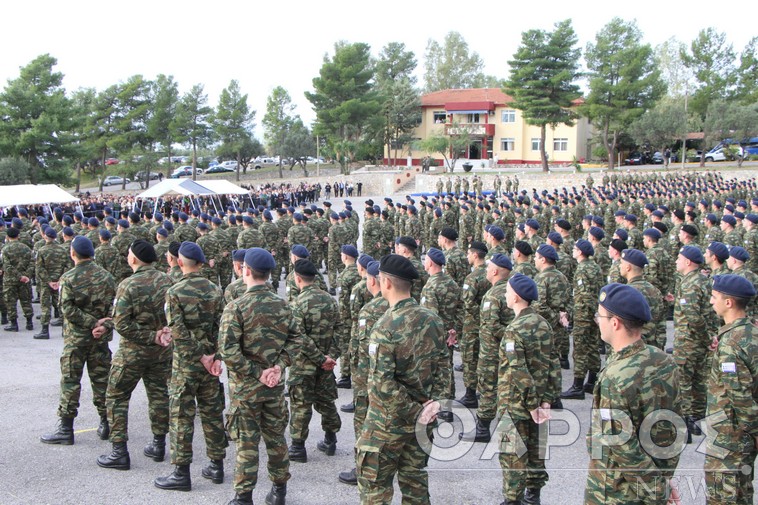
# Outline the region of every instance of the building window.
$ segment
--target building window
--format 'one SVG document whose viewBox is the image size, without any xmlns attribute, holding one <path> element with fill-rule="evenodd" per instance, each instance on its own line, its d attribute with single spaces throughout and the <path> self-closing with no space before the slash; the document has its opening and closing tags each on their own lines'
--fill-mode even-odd
<svg viewBox="0 0 758 505">
<path fill-rule="evenodd" d="M 516 121 L 516 115 L 515 110 L 502 110 L 501 113 L 501 119 L 502 123 L 515 123 Z"/>
<path fill-rule="evenodd" d="M 447 113 L 444 111 L 434 111 L 433 116 L 434 114 L 433 119 L 435 124 L 442 124 L 446 123 L 447 119 Z"/>
<path fill-rule="evenodd" d="M 554 139 L 554 143 L 553 150 L 556 151 L 568 151 L 568 139 L 566 138 L 556 138 Z"/>
<path fill-rule="evenodd" d="M 514 151 L 515 149 L 515 139 L 513 138 L 501 138 L 501 151 Z"/>
<path fill-rule="evenodd" d="M 467 115 L 467 121 L 469 124 L 473 124 L 481 122 L 480 121 L 480 114 L 478 113 L 471 113 Z"/>
<path fill-rule="evenodd" d="M 531 141 L 531 150 L 534 151 L 538 151 L 540 150 L 541 140 L 540 138 L 532 138 Z"/>
</svg>

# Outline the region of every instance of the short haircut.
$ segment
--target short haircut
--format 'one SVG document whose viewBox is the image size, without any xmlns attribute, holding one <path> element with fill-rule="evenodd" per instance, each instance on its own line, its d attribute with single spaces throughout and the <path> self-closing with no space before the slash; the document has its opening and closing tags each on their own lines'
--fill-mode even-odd
<svg viewBox="0 0 758 505">
<path fill-rule="evenodd" d="M 184 256 L 183 256 L 180 252 L 179 257 L 185 265 L 191 268 L 197 266 L 198 262 L 196 260 L 188 258 Z"/>
<path fill-rule="evenodd" d="M 399 292 L 410 293 L 412 285 L 412 281 L 395 276 L 384 272 L 379 272 L 383 277 L 389 280 L 391 285 Z"/>
</svg>

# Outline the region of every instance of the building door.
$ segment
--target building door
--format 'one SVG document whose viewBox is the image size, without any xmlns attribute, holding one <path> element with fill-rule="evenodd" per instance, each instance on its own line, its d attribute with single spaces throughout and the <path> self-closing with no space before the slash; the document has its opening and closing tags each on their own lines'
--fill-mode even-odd
<svg viewBox="0 0 758 505">
<path fill-rule="evenodd" d="M 474 159 L 476 160 L 481 159 L 482 151 L 482 142 L 479 138 L 479 140 L 473 140 L 469 146 L 469 152 L 468 159 Z"/>
</svg>

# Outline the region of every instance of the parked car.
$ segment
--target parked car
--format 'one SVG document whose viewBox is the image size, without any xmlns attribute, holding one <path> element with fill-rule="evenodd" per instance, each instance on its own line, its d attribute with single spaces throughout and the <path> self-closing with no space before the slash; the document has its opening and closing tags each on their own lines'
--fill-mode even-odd
<svg viewBox="0 0 758 505">
<path fill-rule="evenodd" d="M 134 177 L 135 181 L 140 181 L 145 180 L 147 174 L 146 171 L 141 171 L 136 173 Z M 160 173 L 156 171 L 151 171 L 149 175 L 150 180 L 157 180 L 161 178 Z"/>
<path fill-rule="evenodd" d="M 231 168 L 232 170 L 236 170 L 237 168 L 237 161 L 233 160 L 228 160 L 221 163 L 220 166 L 227 168 Z"/>
<path fill-rule="evenodd" d="M 208 166 L 209 168 L 212 167 L 219 165 L 219 162 L 215 160 L 211 160 L 210 162 L 209 160 Z"/>
<path fill-rule="evenodd" d="M 652 155 L 651 162 L 654 164 L 663 164 L 664 162 L 664 157 L 662 153 L 657 151 Z"/>
<path fill-rule="evenodd" d="M 726 152 L 724 147 L 718 147 L 718 146 L 705 153 L 705 162 L 726 161 L 731 159 L 731 156 Z M 702 155 L 698 154 L 695 158 L 696 161 L 700 161 Z"/>
<path fill-rule="evenodd" d="M 108 176 L 104 179 L 103 184 L 103 186 L 120 185 L 124 184 L 124 178 L 123 178 L 119 176 Z M 128 184 L 132 181 L 129 178 L 125 179 L 126 184 Z"/>
<path fill-rule="evenodd" d="M 119 163 L 119 160 L 116 158 L 109 158 L 105 160 L 105 165 L 115 165 Z"/>
<path fill-rule="evenodd" d="M 178 178 L 188 176 L 192 176 L 192 166 L 180 166 L 171 174 L 171 178 Z M 197 167 L 196 172 L 198 174 L 202 174 L 203 170 Z"/>
<path fill-rule="evenodd" d="M 624 160 L 624 165 L 642 165 L 645 163 L 644 156 L 639 152 L 634 152 L 630 153 L 629 157 Z"/>
<path fill-rule="evenodd" d="M 237 170 L 232 168 L 231 168 L 220 165 L 217 164 L 209 168 L 205 171 L 206 174 L 221 173 L 227 173 L 234 172 Z"/>
</svg>

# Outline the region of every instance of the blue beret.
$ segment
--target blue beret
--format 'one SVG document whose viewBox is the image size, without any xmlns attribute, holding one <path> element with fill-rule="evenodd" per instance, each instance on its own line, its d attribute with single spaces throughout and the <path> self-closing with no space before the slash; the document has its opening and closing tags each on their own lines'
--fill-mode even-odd
<svg viewBox="0 0 758 505">
<path fill-rule="evenodd" d="M 263 218 L 267 220 L 271 220 L 274 218 L 269 210 L 264 210 L 263 214 Z"/>
<path fill-rule="evenodd" d="M 615 231 L 615 235 L 616 235 L 623 241 L 627 241 L 629 236 L 627 231 L 622 229 L 618 229 Z"/>
<path fill-rule="evenodd" d="M 65 227 L 63 227 L 62 231 L 65 236 L 74 236 L 74 234 L 73 229 L 67 226 Z"/>
<path fill-rule="evenodd" d="M 110 216 L 108 216 L 107 218 L 106 216 L 105 222 L 112 225 L 116 225 L 118 223 L 117 221 L 114 217 Z"/>
<path fill-rule="evenodd" d="M 109 240 L 111 239 L 111 235 L 110 231 L 104 228 L 102 229 L 100 229 L 99 234 L 100 237 L 105 240 Z"/>
<path fill-rule="evenodd" d="M 440 235 L 452 241 L 456 241 L 458 238 L 458 234 L 453 228 L 449 227 L 443 227 L 439 233 L 439 235 Z"/>
<path fill-rule="evenodd" d="M 351 201 L 350 201 L 346 199 L 345 201 L 344 199 L 344 204 L 347 205 L 352 205 Z"/>
<path fill-rule="evenodd" d="M 333 211 L 329 214 L 330 219 L 337 220 L 340 218 L 339 214 Z"/>
<path fill-rule="evenodd" d="M 525 275 L 520 273 L 516 273 L 509 278 L 508 282 L 512 289 L 524 300 L 528 302 L 538 300 L 538 292 L 536 284 L 532 279 Z"/>
<path fill-rule="evenodd" d="M 247 251 L 247 249 L 237 249 L 232 252 L 232 257 L 233 261 L 240 262 L 244 262 Z"/>
<path fill-rule="evenodd" d="M 358 258 L 359 257 L 359 253 L 356 247 L 352 245 L 348 244 L 341 246 L 341 253 L 345 254 L 354 258 Z"/>
<path fill-rule="evenodd" d="M 732 226 L 736 226 L 736 219 L 733 215 L 725 214 L 721 219 L 722 221 L 727 223 Z"/>
<path fill-rule="evenodd" d="M 758 214 L 751 213 L 746 215 L 746 219 L 749 221 L 754 224 L 758 223 Z"/>
<path fill-rule="evenodd" d="M 206 259 L 202 250 L 200 246 L 193 242 L 183 241 L 179 249 L 179 254 L 185 258 L 197 261 L 199 263 L 206 263 Z"/>
<path fill-rule="evenodd" d="M 376 277 L 379 275 L 380 269 L 380 262 L 375 260 L 376 261 L 371 261 L 368 265 L 366 269 L 369 276 Z"/>
<path fill-rule="evenodd" d="M 49 224 L 48 220 L 42 217 L 38 217 L 37 220 L 38 224 L 43 225 L 47 225 Z"/>
<path fill-rule="evenodd" d="M 567 220 L 563 219 L 559 219 L 554 223 L 560 228 L 566 230 L 571 230 L 571 225 Z"/>
<path fill-rule="evenodd" d="M 95 217 L 91 217 L 93 218 L 89 218 L 88 223 L 89 226 L 93 226 L 98 227 L 100 224 L 99 220 Z"/>
<path fill-rule="evenodd" d="M 133 221 L 137 223 L 140 219 L 140 215 L 134 212 L 130 212 L 128 215 L 128 218 Z"/>
<path fill-rule="evenodd" d="M 23 226 L 23 222 L 20 218 L 16 217 L 12 218 L 12 226 L 16 227 L 17 228 L 22 228 Z"/>
<path fill-rule="evenodd" d="M 187 221 L 189 218 L 189 216 L 184 212 L 180 212 L 178 216 L 180 221 Z"/>
<path fill-rule="evenodd" d="M 695 263 L 700 264 L 704 263 L 704 258 L 701 251 L 699 247 L 690 245 L 688 245 L 681 248 L 679 252 L 682 256 Z"/>
<path fill-rule="evenodd" d="M 156 234 L 164 237 L 168 237 L 168 231 L 164 228 L 160 228 L 156 230 Z"/>
<path fill-rule="evenodd" d="M 83 214 L 82 213 L 77 211 L 77 212 L 74 213 L 74 218 L 80 220 L 84 219 L 83 218 Z"/>
<path fill-rule="evenodd" d="M 604 221 L 602 217 L 600 216 L 593 216 L 593 220 L 592 218 L 593 223 L 600 227 L 603 227 L 604 225 Z"/>
<path fill-rule="evenodd" d="M 171 232 L 174 230 L 174 226 L 172 222 L 168 221 L 165 221 L 163 224 L 163 228 L 170 232 Z"/>
<path fill-rule="evenodd" d="M 490 262 L 494 264 L 499 267 L 504 268 L 511 270 L 513 269 L 512 263 L 509 257 L 502 253 L 496 253 L 491 257 Z"/>
<path fill-rule="evenodd" d="M 193 209 L 191 212 L 191 213 L 194 217 L 198 217 L 200 215 L 200 211 L 197 209 Z"/>
<path fill-rule="evenodd" d="M 648 260 L 646 256 L 642 251 L 635 249 L 625 249 L 621 254 L 621 258 L 626 261 L 640 268 L 644 268 L 645 266 L 649 264 Z"/>
<path fill-rule="evenodd" d="M 626 214 L 624 217 L 625 220 L 635 223 L 637 222 L 637 216 L 633 214 Z"/>
<path fill-rule="evenodd" d="M 258 271 L 267 272 L 272 270 L 276 267 L 276 263 L 271 253 L 261 248 L 254 247 L 246 250 L 244 258 L 244 261 L 247 266 Z"/>
<path fill-rule="evenodd" d="M 71 246 L 78 255 L 88 257 L 93 257 L 95 253 L 94 247 L 90 239 L 84 236 L 78 236 L 74 238 Z"/>
<path fill-rule="evenodd" d="M 18 212 L 19 214 L 20 215 L 26 217 L 28 216 L 28 211 L 24 208 L 20 208 Z"/>
<path fill-rule="evenodd" d="M 641 321 L 646 322 L 652 319 L 649 305 L 646 299 L 642 293 L 632 286 L 617 283 L 613 283 L 603 287 L 600 292 L 598 301 L 600 306 L 602 306 L 612 314 L 626 320 Z"/>
<path fill-rule="evenodd" d="M 65 214 L 62 221 L 64 225 L 69 225 L 73 224 L 73 220 L 70 216 L 66 215 Z"/>
<path fill-rule="evenodd" d="M 295 213 L 295 208 L 292 206 L 288 206 L 286 210 L 291 213 Z"/>
<path fill-rule="evenodd" d="M 213 225 L 215 225 L 219 226 L 223 224 L 223 220 L 218 217 L 214 217 L 211 221 Z"/>
<path fill-rule="evenodd" d="M 745 214 L 742 212 L 738 211 L 734 211 L 734 217 L 737 219 L 744 220 L 745 218 Z"/>
<path fill-rule="evenodd" d="M 300 258 L 305 259 L 311 256 L 309 252 L 305 246 L 298 244 L 296 244 L 291 247 L 291 253 L 297 257 Z"/>
<path fill-rule="evenodd" d="M 548 232 L 547 238 L 557 245 L 561 245 L 564 241 L 562 237 L 559 232 L 553 231 L 549 233 Z"/>
<path fill-rule="evenodd" d="M 434 211 L 435 216 L 437 217 L 441 217 L 442 215 L 442 210 L 439 208 L 435 208 Z"/>
<path fill-rule="evenodd" d="M 729 258 L 730 254 L 728 247 L 724 244 L 720 242 L 715 241 L 708 245 L 707 250 L 717 257 L 722 263 L 724 262 Z"/>
<path fill-rule="evenodd" d="M 535 219 L 531 218 L 527 220 L 525 224 L 530 227 L 536 230 L 540 228 L 539 222 Z"/>
<path fill-rule="evenodd" d="M 440 266 L 445 265 L 446 261 L 444 254 L 442 251 L 436 248 L 430 248 L 427 252 L 427 256 L 435 263 Z"/>
<path fill-rule="evenodd" d="M 160 212 L 156 212 L 154 215 L 154 219 L 157 221 L 163 221 L 163 217 L 161 213 Z"/>
<path fill-rule="evenodd" d="M 655 205 L 651 203 L 649 203 L 645 204 L 644 208 L 651 211 L 655 211 L 656 209 Z"/>
<path fill-rule="evenodd" d="M 756 290 L 750 281 L 746 278 L 739 275 L 731 274 L 725 275 L 716 275 L 713 279 L 713 290 L 722 293 L 739 298 L 750 299 L 756 295 Z"/>
<path fill-rule="evenodd" d="M 340 219 L 346 219 L 347 217 L 347 216 L 346 212 L 342 211 L 344 212 L 339 212 L 338 216 L 339 216 Z"/>
<path fill-rule="evenodd" d="M 12 227 L 7 231 L 7 236 L 11 238 L 16 238 L 18 237 L 20 232 L 18 228 Z"/>
<path fill-rule="evenodd" d="M 358 264 L 365 269 L 371 261 L 374 261 L 374 258 L 371 256 L 366 254 L 362 254 L 359 258 L 358 260 Z"/>
<path fill-rule="evenodd" d="M 734 246 L 730 248 L 729 253 L 730 256 L 742 262 L 747 262 L 750 256 L 746 249 L 740 246 Z"/>
<path fill-rule="evenodd" d="M 589 257 L 594 255 L 594 248 L 590 242 L 584 239 L 580 239 L 575 243 L 575 247 L 581 251 L 583 255 Z"/>
<path fill-rule="evenodd" d="M 234 214 L 230 214 L 228 217 L 228 220 L 230 224 L 236 224 L 237 220 L 236 216 Z"/>
<path fill-rule="evenodd" d="M 196 226 L 196 228 L 202 230 L 206 231 L 209 229 L 206 223 L 202 222 L 199 222 Z"/>
<path fill-rule="evenodd" d="M 294 265 L 294 269 L 295 273 L 304 276 L 310 277 L 314 277 L 318 275 L 318 271 L 314 264 L 310 261 L 306 259 L 298 259 Z"/>
<path fill-rule="evenodd" d="M 389 254 L 382 257 L 380 261 L 380 271 L 389 275 L 410 281 L 415 280 L 419 278 L 419 273 L 410 260 L 402 256 L 395 254 Z"/>
<path fill-rule="evenodd" d="M 605 236 L 605 234 L 601 228 L 593 226 L 589 229 L 589 234 L 596 238 L 598 240 L 603 240 Z"/>
<path fill-rule="evenodd" d="M 489 227 L 488 233 L 496 240 L 500 241 L 504 240 L 505 236 L 504 231 L 500 227 L 496 225 L 493 225 Z"/>
<path fill-rule="evenodd" d="M 47 227 L 45 231 L 45 236 L 49 238 L 56 239 L 57 237 L 57 233 L 55 229 L 51 227 Z"/>
<path fill-rule="evenodd" d="M 254 221 L 252 217 L 246 215 L 242 217 L 242 221 L 244 224 L 253 225 L 254 223 Z"/>
<path fill-rule="evenodd" d="M 652 238 L 656 240 L 658 240 L 662 237 L 661 233 L 658 229 L 654 228 L 648 228 L 650 229 L 646 229 L 643 233 L 643 236 L 647 236 Z"/>
<path fill-rule="evenodd" d="M 651 215 L 659 218 L 663 218 L 664 216 L 664 212 L 660 210 L 654 210 Z"/>
<path fill-rule="evenodd" d="M 303 219 L 303 214 L 299 213 L 300 212 L 296 212 L 294 213 L 293 214 L 293 219 L 296 221 L 302 221 Z"/>
<path fill-rule="evenodd" d="M 555 262 L 559 260 L 559 257 L 557 252 L 553 246 L 546 244 L 541 244 L 538 248 L 536 252 L 541 256 L 545 258 L 549 259 Z M 555 231 L 551 233 L 556 233 Z"/>
<path fill-rule="evenodd" d="M 616 217 L 621 217 L 626 216 L 626 211 L 622 210 L 619 210 L 614 213 L 615 218 Z"/>
<path fill-rule="evenodd" d="M 118 221 L 118 225 L 123 228 L 126 229 L 130 227 L 130 225 L 128 221 L 124 219 L 121 219 Z"/>
<path fill-rule="evenodd" d="M 210 215 L 206 213 L 201 213 L 199 217 L 200 217 L 201 220 L 205 221 L 210 220 Z"/>
</svg>

